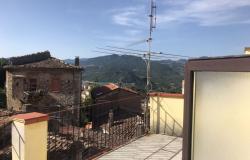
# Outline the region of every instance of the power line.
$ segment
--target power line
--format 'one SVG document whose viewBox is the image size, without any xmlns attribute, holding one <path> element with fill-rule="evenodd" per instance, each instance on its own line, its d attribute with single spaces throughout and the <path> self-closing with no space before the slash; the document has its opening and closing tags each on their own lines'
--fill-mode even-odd
<svg viewBox="0 0 250 160">
<path fill-rule="evenodd" d="M 138 52 L 142 52 L 145 53 L 149 51 L 142 50 L 132 49 L 120 47 L 112 46 L 107 45 L 106 47 L 119 49 L 126 50 L 134 51 Z M 155 53 L 157 52 L 153 52 L 151 53 Z"/>
<path fill-rule="evenodd" d="M 102 53 L 110 55 L 116 54 L 117 55 L 132 55 L 137 57 L 141 57 L 141 55 L 134 54 L 130 53 L 124 54 L 120 54 L 115 52 L 103 51 L 93 50 L 93 52 L 100 53 Z"/>
<path fill-rule="evenodd" d="M 157 52 L 153 51 L 150 53 L 154 54 L 167 55 L 179 57 L 186 58 L 190 58 L 192 57 L 178 54 L 173 54 L 161 52 Z M 132 51 L 145 53 L 149 51 L 141 50 L 133 49 L 120 47 L 112 46 L 106 46 L 106 47 L 119 49 L 124 50 Z"/>
<path fill-rule="evenodd" d="M 77 107 L 69 108 L 58 111 L 48 113 L 49 115 L 54 114 L 60 112 L 65 112 L 71 110 L 80 109 L 84 109 L 84 108 L 96 106 L 106 104 L 111 104 L 115 102 L 122 102 L 131 100 L 136 98 L 140 98 L 141 96 L 141 98 L 144 96 L 137 94 L 139 95 L 128 96 L 128 97 L 116 100 L 114 100 L 98 103 L 92 104 L 90 105 Z M 80 103 L 75 103 L 73 104 L 69 104 L 62 107 L 64 107 L 78 105 L 80 105 Z"/>
<path fill-rule="evenodd" d="M 158 52 L 160 53 L 156 53 L 162 55 L 167 55 L 179 57 L 186 58 L 192 58 L 190 56 L 180 55 L 167 53 L 162 52 Z"/>
<path fill-rule="evenodd" d="M 126 51 L 124 51 L 112 49 L 103 48 L 97 47 L 97 49 L 100 49 L 109 51 L 123 53 L 134 54 L 143 56 L 146 54 L 132 52 Z"/>
<path fill-rule="evenodd" d="M 107 51 L 117 52 L 121 53 L 130 54 L 140 55 L 145 57 L 146 53 L 140 53 L 136 52 L 126 51 L 114 49 L 110 49 L 97 47 L 97 49 L 101 49 Z M 168 57 L 173 58 L 179 58 L 175 56 L 163 55 L 156 55 L 152 54 L 151 56 L 160 57 L 165 58 L 166 57 L 170 58 Z"/>
<path fill-rule="evenodd" d="M 105 51 L 100 50 L 102 51 L 97 50 L 93 50 L 93 52 L 100 53 L 102 53 L 110 55 L 114 54 L 121 55 L 133 55 L 133 56 L 145 58 L 145 55 L 147 54 L 143 54 L 131 52 L 120 51 L 112 50 L 112 51 L 108 49 L 103 50 Z M 163 59 L 167 59 L 165 58 L 172 59 L 176 59 L 179 57 L 169 56 L 153 55 L 151 55 L 152 58 L 157 59 L 157 58 L 160 59 L 160 58 Z M 106 51 L 107 50 L 109 51 Z M 120 54 L 121 53 L 123 54 Z"/>
</svg>

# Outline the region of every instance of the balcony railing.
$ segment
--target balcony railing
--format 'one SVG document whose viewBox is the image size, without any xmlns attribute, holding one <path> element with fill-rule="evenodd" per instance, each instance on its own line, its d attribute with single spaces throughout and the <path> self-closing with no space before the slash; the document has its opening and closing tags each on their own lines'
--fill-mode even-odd
<svg viewBox="0 0 250 160">
<path fill-rule="evenodd" d="M 61 159 L 66 160 L 91 159 L 103 153 L 125 144 L 142 136 L 145 134 L 145 127 L 144 118 L 138 115 L 133 114 L 123 111 L 114 113 L 112 119 L 108 118 L 107 119 L 108 115 L 99 117 L 93 116 L 95 122 L 95 126 L 90 122 L 82 121 L 84 122 L 78 121 L 83 118 L 77 119 L 75 115 L 78 111 L 78 108 L 73 110 L 68 110 L 57 112 L 50 114 L 49 126 L 48 143 L 48 160 Z M 81 113 L 85 113 L 91 109 L 83 108 Z"/>
<path fill-rule="evenodd" d="M 21 99 L 23 102 L 24 103 L 33 103 L 38 101 L 42 99 L 45 94 L 46 96 L 47 92 L 43 90 L 37 90 L 35 91 L 25 91 L 24 90 L 23 95 Z"/>
<path fill-rule="evenodd" d="M 0 160 L 11 160 L 11 119 L 10 121 L 7 117 L 9 116 L 3 116 L 2 114 L 0 121 Z"/>
</svg>

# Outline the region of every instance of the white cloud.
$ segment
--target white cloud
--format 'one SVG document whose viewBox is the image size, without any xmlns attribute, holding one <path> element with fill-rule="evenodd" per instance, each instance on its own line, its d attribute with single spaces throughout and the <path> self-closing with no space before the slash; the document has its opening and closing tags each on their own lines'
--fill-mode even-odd
<svg viewBox="0 0 250 160">
<path fill-rule="evenodd" d="M 120 9 L 116 9 L 111 11 L 112 13 L 112 19 L 113 23 L 123 26 L 132 27 L 138 28 L 139 27 L 145 26 L 146 22 L 146 18 L 143 18 L 145 14 L 145 7 L 143 6 L 137 6 L 135 7 L 128 7 Z"/>
<path fill-rule="evenodd" d="M 250 7 L 250 0 L 191 0 L 183 0 L 181 4 L 180 1 L 168 0 L 170 1 L 164 1 L 166 5 L 165 4 L 166 9 L 158 15 L 158 23 L 180 23 L 193 22 L 203 26 L 211 26 L 224 25 L 241 23 L 245 23 L 249 21 L 249 17 L 244 13 L 246 9 Z M 249 10 L 247 14 L 250 14 Z"/>
<path fill-rule="evenodd" d="M 160 0 L 162 1 L 157 1 L 158 7 L 157 23 L 161 25 L 163 24 L 176 23 L 188 23 L 192 22 L 202 26 L 214 26 L 234 24 L 249 23 L 250 19 L 248 15 L 250 14 L 250 0 Z M 148 13 L 147 9 L 146 4 L 143 0 L 141 6 L 127 7 L 119 9 L 112 10 L 112 19 L 113 23 L 123 26 L 130 27 L 144 28 L 148 25 L 148 20 L 146 16 Z"/>
<path fill-rule="evenodd" d="M 141 41 L 146 39 L 143 31 L 136 29 L 129 28 L 124 30 L 123 31 L 111 34 L 106 34 L 105 32 L 101 31 L 95 31 L 95 36 L 96 40 L 102 42 L 102 45 L 108 45 L 113 44 L 111 45 L 126 47 L 131 45 L 135 45 L 146 44 L 145 42 L 141 42 Z"/>
<path fill-rule="evenodd" d="M 141 34 L 143 32 L 141 30 L 137 29 L 128 29 L 130 30 L 125 30 L 125 34 L 129 35 L 130 36 L 137 36 Z"/>
<path fill-rule="evenodd" d="M 114 43 L 120 46 L 126 46 L 132 44 L 137 44 L 139 40 L 144 39 L 145 35 L 145 29 L 147 29 L 148 20 L 145 6 L 141 5 L 139 6 L 128 7 L 109 10 L 107 13 L 111 15 L 112 24 L 113 23 L 119 26 L 124 27 L 124 30 L 120 33 L 105 37 L 105 41 Z"/>
</svg>

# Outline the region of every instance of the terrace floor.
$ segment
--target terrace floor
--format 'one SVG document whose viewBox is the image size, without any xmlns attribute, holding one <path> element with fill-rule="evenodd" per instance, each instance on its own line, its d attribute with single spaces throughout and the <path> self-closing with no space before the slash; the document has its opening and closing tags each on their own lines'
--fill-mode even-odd
<svg viewBox="0 0 250 160">
<path fill-rule="evenodd" d="M 97 160 L 146 160 L 144 159 L 151 160 L 181 160 L 182 158 L 182 138 L 158 134 L 154 134 L 146 136 L 145 136 L 141 138 L 128 144 L 98 158 L 100 159 Z"/>
</svg>

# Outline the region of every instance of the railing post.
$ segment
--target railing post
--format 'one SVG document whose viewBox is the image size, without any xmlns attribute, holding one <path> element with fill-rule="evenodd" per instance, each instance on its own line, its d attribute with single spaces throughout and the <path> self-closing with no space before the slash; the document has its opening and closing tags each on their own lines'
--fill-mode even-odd
<svg viewBox="0 0 250 160">
<path fill-rule="evenodd" d="M 19 114 L 12 117 L 13 118 L 12 127 L 12 160 L 47 160 L 47 145 L 48 123 L 48 115 L 35 112 L 24 114 Z"/>
</svg>

